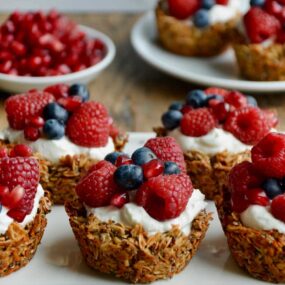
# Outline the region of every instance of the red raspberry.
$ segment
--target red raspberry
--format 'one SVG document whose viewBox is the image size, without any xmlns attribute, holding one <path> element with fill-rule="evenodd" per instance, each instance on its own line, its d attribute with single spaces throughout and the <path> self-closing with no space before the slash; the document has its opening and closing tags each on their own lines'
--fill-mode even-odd
<svg viewBox="0 0 285 285">
<path fill-rule="evenodd" d="M 264 110 L 263 111 L 263 112 L 268 122 L 269 127 L 271 128 L 275 128 L 278 124 L 279 122 L 276 110 L 272 110 L 266 109 Z"/>
<path fill-rule="evenodd" d="M 246 197 L 247 197 L 250 204 L 258 205 L 263 206 L 267 206 L 270 204 L 270 200 L 269 199 L 266 195 L 263 189 L 257 188 L 253 189 L 251 189 L 246 193 Z"/>
<path fill-rule="evenodd" d="M 237 91 L 231 91 L 233 92 L 229 92 L 225 97 L 225 102 L 236 108 L 241 108 L 247 106 L 247 100 L 245 96 L 241 93 Z"/>
<path fill-rule="evenodd" d="M 232 193 L 239 193 L 243 194 L 247 193 L 248 189 L 253 188 L 257 188 L 262 182 L 263 178 L 254 167 L 253 164 L 247 161 L 245 161 L 241 163 L 234 166 L 230 172 L 229 177 L 229 189 L 230 189 Z"/>
<path fill-rule="evenodd" d="M 116 169 L 114 165 L 109 162 L 105 161 L 101 161 L 100 164 L 93 168 L 92 172 L 88 174 L 77 184 L 76 189 L 77 194 L 82 201 L 87 205 L 91 207 L 99 207 L 109 205 L 111 200 L 113 196 L 117 190 L 116 184 L 115 184 L 113 179 L 113 175 Z"/>
<path fill-rule="evenodd" d="M 251 154 L 253 163 L 256 168 L 267 177 L 281 178 L 285 176 L 285 135 L 277 133 L 270 133 L 265 137 L 256 145 L 252 149 Z"/>
<path fill-rule="evenodd" d="M 227 5 L 229 0 L 216 0 L 216 4 L 223 5 Z"/>
<path fill-rule="evenodd" d="M 113 196 L 110 202 L 110 204 L 118 208 L 122 208 L 125 204 L 129 202 L 129 196 L 128 192 L 124 192 L 122 193 L 118 193 Z"/>
<path fill-rule="evenodd" d="M 276 218 L 284 222 L 285 222 L 285 210 L 284 212 L 285 206 L 285 194 L 275 197 L 272 201 L 271 206 L 271 212 L 275 218 Z"/>
<path fill-rule="evenodd" d="M 248 106 L 240 109 L 236 109 L 228 114 L 224 127 L 225 130 L 231 133 L 242 142 L 246 144 L 253 144 L 257 143 L 261 139 L 270 131 L 270 127 L 268 124 L 268 122 L 263 113 L 260 109 L 254 107 Z"/>
<path fill-rule="evenodd" d="M 199 108 L 191 111 L 184 115 L 180 123 L 181 131 L 183 134 L 187 136 L 198 137 L 205 135 L 215 128 L 217 122 L 216 121 L 213 115 L 209 109 L 207 108 Z"/>
<path fill-rule="evenodd" d="M 49 103 L 54 101 L 54 97 L 50 93 L 38 91 L 36 92 L 30 92 L 13 96 L 7 99 L 5 103 L 5 108 L 7 115 L 8 121 L 11 128 L 19 130 L 22 130 L 31 118 L 35 116 L 41 116 L 43 110 L 45 106 Z"/>
<path fill-rule="evenodd" d="M 224 97 L 231 91 L 222 88 L 214 87 L 209 87 L 211 88 L 207 88 L 207 89 L 203 91 L 208 95 L 219 95 L 223 97 Z"/>
<path fill-rule="evenodd" d="M 265 5 L 264 7 L 267 12 L 272 15 L 279 19 L 282 23 L 282 20 L 284 20 L 284 5 L 285 3 L 280 0 L 267 0 L 265 1 Z"/>
<path fill-rule="evenodd" d="M 199 0 L 168 0 L 168 5 L 170 14 L 176 18 L 179 19 L 185 19 L 192 15 L 199 9 L 200 5 Z"/>
<path fill-rule="evenodd" d="M 224 122 L 228 114 L 229 105 L 227 103 L 223 102 L 214 99 L 209 101 L 209 106 L 212 110 L 214 115 L 219 122 Z"/>
<path fill-rule="evenodd" d="M 90 147 L 101 147 L 106 145 L 108 141 L 109 133 L 109 117 L 108 113 L 106 109 L 102 104 L 95 102 L 84 102 L 79 109 L 74 112 L 68 121 L 66 128 L 66 133 L 71 141 L 76 144 L 81 146 Z"/>
<path fill-rule="evenodd" d="M 232 211 L 239 213 L 241 213 L 246 210 L 249 206 L 250 204 L 247 198 L 244 193 L 240 193 L 234 192 L 236 193 L 232 193 L 231 200 L 232 207 Z"/>
<path fill-rule="evenodd" d="M 192 194 L 193 188 L 190 178 L 184 174 L 179 174 L 177 175 L 169 175 L 165 176 L 161 175 L 150 179 L 141 185 L 136 194 L 136 203 L 141 206 L 147 211 L 149 215 L 158 220 L 161 221 L 178 217 L 185 209 L 187 205 L 188 201 Z"/>
<path fill-rule="evenodd" d="M 189 111 L 193 110 L 193 107 L 192 107 L 188 105 L 184 105 L 182 109 L 181 108 L 181 113 L 184 114 L 188 113 Z"/>
<path fill-rule="evenodd" d="M 180 147 L 176 141 L 173 137 L 158 137 L 156 138 L 150 139 L 146 142 L 145 147 L 147 147 L 150 149 L 155 153 L 158 158 L 165 162 L 167 161 L 171 161 L 176 163 L 179 167 L 182 172 L 186 172 L 186 166 L 184 158 L 184 155 Z"/>
<path fill-rule="evenodd" d="M 55 85 L 49 86 L 44 89 L 44 91 L 49 93 L 53 95 L 56 99 L 68 97 L 68 94 L 69 86 L 65 84 L 59 84 Z"/>
<path fill-rule="evenodd" d="M 244 18 L 244 22 L 248 36 L 250 39 L 252 43 L 260 43 L 273 36 L 277 34 L 281 27 L 281 25 L 279 21 L 273 16 L 269 14 L 265 11 L 258 7 L 252 7 L 249 11 L 245 16 Z"/>
</svg>

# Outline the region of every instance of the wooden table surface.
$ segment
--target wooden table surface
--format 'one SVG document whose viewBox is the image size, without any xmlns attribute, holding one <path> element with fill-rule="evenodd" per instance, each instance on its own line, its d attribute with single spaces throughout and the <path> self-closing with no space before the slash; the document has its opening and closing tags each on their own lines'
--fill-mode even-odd
<svg viewBox="0 0 285 285">
<path fill-rule="evenodd" d="M 93 99 L 100 101 L 107 106 L 111 114 L 120 127 L 129 131 L 151 131 L 153 126 L 160 126 L 160 116 L 167 108 L 172 101 L 183 100 L 188 90 L 194 86 L 173 77 L 171 77 L 153 68 L 143 61 L 135 52 L 130 43 L 130 33 L 133 26 L 138 19 L 140 15 L 111 13 L 113 14 L 89 14 L 69 15 L 78 23 L 95 28 L 109 35 L 115 42 L 117 49 L 117 54 L 115 59 L 111 65 L 94 81 L 90 85 L 90 89 Z M 261 107 L 277 108 L 280 120 L 280 129 L 285 129 L 285 95 L 279 94 L 273 95 L 259 95 L 256 97 Z M 0 109 L 0 120 L 1 128 L 5 126 L 6 122 L 2 98 Z M 8 16 L 2 14 L 0 17 L 0 23 Z"/>
</svg>

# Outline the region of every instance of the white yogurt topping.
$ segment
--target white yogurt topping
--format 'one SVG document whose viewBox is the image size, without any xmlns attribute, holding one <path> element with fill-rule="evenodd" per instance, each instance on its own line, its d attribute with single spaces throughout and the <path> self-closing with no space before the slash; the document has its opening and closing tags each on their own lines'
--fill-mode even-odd
<svg viewBox="0 0 285 285">
<path fill-rule="evenodd" d="M 111 137 L 109 137 L 107 145 L 103 147 L 91 147 L 91 148 L 79 146 L 73 143 L 65 136 L 58 140 L 49 140 L 44 138 L 40 138 L 34 142 L 29 141 L 25 139 L 23 131 L 14 130 L 10 128 L 8 128 L 0 132 L 0 139 L 6 139 L 12 143 L 23 143 L 29 145 L 35 152 L 39 152 L 45 158 L 54 163 L 58 162 L 61 157 L 68 155 L 74 155 L 87 154 L 93 159 L 99 160 L 103 160 L 105 156 L 109 153 L 114 151 L 114 145 L 113 141 Z"/>
<path fill-rule="evenodd" d="M 137 224 L 141 224 L 146 232 L 151 236 L 159 232 L 162 233 L 171 230 L 172 225 L 178 225 L 181 229 L 184 234 L 188 236 L 191 231 L 191 224 L 192 222 L 201 210 L 205 209 L 207 204 L 204 199 L 205 197 L 199 190 L 195 189 L 192 194 L 185 209 L 179 217 L 172 219 L 164 221 L 158 221 L 153 218 L 146 212 L 144 208 L 136 204 L 131 202 L 126 204 L 120 209 L 113 206 L 109 206 L 96 208 L 91 208 L 86 206 L 86 208 L 88 215 L 93 214 L 101 220 L 106 222 L 110 220 L 119 223 L 123 224 L 127 226 L 133 226 Z"/>
<path fill-rule="evenodd" d="M 24 220 L 20 224 L 23 228 L 29 223 L 33 221 L 37 213 L 37 211 L 39 207 L 39 203 L 40 199 L 44 196 L 44 191 L 41 185 L 39 184 L 37 188 L 37 191 L 34 199 L 34 203 L 33 208 L 30 214 L 26 216 Z M 0 234 L 5 234 L 8 229 L 10 225 L 10 224 L 14 222 L 13 218 L 9 217 L 6 213 L 10 210 L 9 209 L 3 206 L 2 209 L 2 211 L 0 213 Z"/>
<path fill-rule="evenodd" d="M 281 233 L 285 234 L 285 223 L 275 218 L 271 213 L 269 207 L 265 207 L 257 205 L 250 205 L 245 211 L 240 214 L 241 220 L 244 225 L 251 228 L 259 230 L 271 230 L 275 229 Z"/>
<path fill-rule="evenodd" d="M 236 138 L 231 133 L 224 130 L 220 128 L 215 128 L 207 134 L 203 136 L 199 137 L 192 137 L 184 135 L 181 133 L 180 129 L 176 129 L 168 133 L 168 135 L 174 137 L 180 145 L 183 151 L 185 152 L 190 150 L 202 152 L 210 155 L 214 155 L 220 152 L 227 151 L 231 153 L 237 153 L 242 152 L 251 148 L 251 146 L 244 144 Z"/>
</svg>

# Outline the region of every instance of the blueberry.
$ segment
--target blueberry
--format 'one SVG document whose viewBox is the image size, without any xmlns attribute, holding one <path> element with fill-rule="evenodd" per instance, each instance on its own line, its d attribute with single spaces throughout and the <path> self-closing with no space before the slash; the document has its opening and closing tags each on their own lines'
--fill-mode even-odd
<svg viewBox="0 0 285 285">
<path fill-rule="evenodd" d="M 114 174 L 114 180 L 118 186 L 119 186 L 126 190 L 133 190 L 138 188 L 143 182 L 143 171 L 141 167 L 136 165 L 130 164 L 128 165 L 123 165 L 117 168 L 117 169 Z"/>
<path fill-rule="evenodd" d="M 201 6 L 203 9 L 207 9 L 207 10 L 212 8 L 216 3 L 215 2 L 217 1 L 213 0 L 202 0 L 201 2 Z"/>
<path fill-rule="evenodd" d="M 247 100 L 247 103 L 250 105 L 254 106 L 258 106 L 257 100 L 252 96 L 246 96 Z"/>
<path fill-rule="evenodd" d="M 45 120 L 54 119 L 55 119 L 61 122 L 66 123 L 69 115 L 67 110 L 66 110 L 61 106 L 57 103 L 53 102 L 46 105 L 43 111 L 43 116 Z"/>
<path fill-rule="evenodd" d="M 156 158 L 157 158 L 155 154 L 148 148 L 147 147 L 143 147 L 138 149 L 132 154 L 131 160 L 132 158 L 133 163 L 140 166 Z"/>
<path fill-rule="evenodd" d="M 207 95 L 201 90 L 193 90 L 189 92 L 186 98 L 186 103 L 191 106 L 195 108 L 197 108 L 204 107 L 206 103 L 207 99 Z"/>
<path fill-rule="evenodd" d="M 2 204 L 0 202 L 0 214 L 2 210 Z"/>
<path fill-rule="evenodd" d="M 209 24 L 209 19 L 208 10 L 204 9 L 200 9 L 202 10 L 198 10 L 194 16 L 194 17 L 193 21 L 195 26 L 199 28 L 203 28 L 208 26 Z"/>
<path fill-rule="evenodd" d="M 169 110 L 172 110 L 181 111 L 184 105 L 183 103 L 179 102 L 174 102 L 170 105 Z"/>
<path fill-rule="evenodd" d="M 263 188 L 265 192 L 268 197 L 268 198 L 272 199 L 277 196 L 283 193 L 280 183 L 278 180 L 270 178 L 270 179 L 265 180 L 262 185 L 262 189 Z"/>
<path fill-rule="evenodd" d="M 57 120 L 55 119 L 50 119 L 46 121 L 43 127 L 43 132 L 49 140 L 50 139 L 59 139 L 63 137 L 65 133 L 65 128 L 63 124 Z"/>
<path fill-rule="evenodd" d="M 175 162 L 168 161 L 164 163 L 164 174 L 166 175 L 177 174 L 181 173 L 181 171 L 179 167 Z"/>
<path fill-rule="evenodd" d="M 104 159 L 105 160 L 113 164 L 115 164 L 116 161 L 119 156 L 124 155 L 126 155 L 122 152 L 113 152 L 108 154 L 107 154 Z"/>
<path fill-rule="evenodd" d="M 264 6 L 265 2 L 265 0 L 250 0 L 250 5 L 253 6 L 260 6 L 260 7 Z"/>
<path fill-rule="evenodd" d="M 181 112 L 176 110 L 170 110 L 163 114 L 161 119 L 164 127 L 168 130 L 172 130 L 178 127 L 183 116 Z"/>
<path fill-rule="evenodd" d="M 89 92 L 86 86 L 82 84 L 74 84 L 70 86 L 69 91 L 69 95 L 72 96 L 80 96 L 84 102 L 88 100 L 90 96 Z"/>
</svg>

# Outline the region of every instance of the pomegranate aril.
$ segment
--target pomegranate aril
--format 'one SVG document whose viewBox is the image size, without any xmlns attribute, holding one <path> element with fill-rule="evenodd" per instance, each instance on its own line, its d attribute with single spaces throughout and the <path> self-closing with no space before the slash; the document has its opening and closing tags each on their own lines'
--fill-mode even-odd
<svg viewBox="0 0 285 285">
<path fill-rule="evenodd" d="M 276 218 L 284 222 L 285 222 L 285 210 L 284 212 L 285 206 L 285 194 L 275 197 L 272 201 L 271 206 L 271 212 L 275 218 Z"/>
<path fill-rule="evenodd" d="M 18 56 L 22 56 L 25 55 L 26 51 L 26 47 L 21 43 L 17 41 L 13 41 L 11 45 L 11 48 L 14 53 Z"/>
<path fill-rule="evenodd" d="M 7 157 L 8 157 L 8 152 L 6 148 L 0 148 L 0 158 Z"/>
<path fill-rule="evenodd" d="M 15 154 L 15 156 L 26 157 L 30 157 L 32 155 L 32 151 L 31 147 L 30 147 L 27 145 L 21 144 L 16 145 L 13 149 Z"/>
<path fill-rule="evenodd" d="M 32 141 L 36 141 L 40 136 L 40 130 L 38 128 L 27 126 L 29 127 L 25 127 L 24 132 L 24 137 L 28 140 Z"/>
<path fill-rule="evenodd" d="M 127 156 L 126 155 L 122 155 L 118 157 L 115 163 L 115 166 L 118 167 L 123 165 L 132 164 L 132 160 Z"/>
<path fill-rule="evenodd" d="M 5 197 L 8 193 L 9 195 L 9 188 L 6 186 L 0 185 L 0 200 L 1 204 L 2 202 L 3 197 Z"/>
<path fill-rule="evenodd" d="M 188 105 L 186 105 L 182 107 L 184 108 L 181 109 L 182 114 L 185 114 L 194 109 L 190 106 Z"/>
<path fill-rule="evenodd" d="M 43 127 L 43 126 L 45 122 L 43 118 L 39 116 L 37 116 L 32 118 L 31 118 L 28 123 L 28 125 L 35 128 L 39 128 Z"/>
<path fill-rule="evenodd" d="M 249 189 L 247 193 L 246 192 L 246 197 L 247 197 L 250 204 L 253 204 L 263 206 L 267 206 L 270 204 L 270 200 L 269 199 L 266 195 L 263 189 L 256 188 L 254 189 Z"/>
<path fill-rule="evenodd" d="M 24 188 L 20 186 L 17 186 L 13 189 L 1 199 L 1 204 L 10 209 L 12 209 L 20 202 L 23 197 L 25 193 L 25 189 Z"/>
<path fill-rule="evenodd" d="M 209 102 L 209 106 L 212 108 L 214 115 L 217 119 L 220 123 L 221 122 L 225 121 L 228 114 L 228 108 L 227 103 L 221 102 L 220 101 L 215 104 L 214 104 L 211 102 L 215 100 L 210 100 Z"/>
<path fill-rule="evenodd" d="M 154 159 L 150 161 L 142 166 L 143 170 L 144 177 L 147 179 L 154 177 L 155 177 L 162 174 L 164 170 L 164 164 L 161 160 L 157 159 Z"/>
<path fill-rule="evenodd" d="M 25 218 L 27 214 L 25 211 L 17 209 L 12 209 L 8 211 L 7 215 L 12 218 L 19 223 L 23 222 L 23 221 Z"/>
<path fill-rule="evenodd" d="M 60 98 L 57 102 L 68 111 L 70 112 L 74 112 L 75 110 L 79 108 L 82 103 L 82 97 L 78 96 L 73 96 L 75 97 L 64 98 Z"/>
<path fill-rule="evenodd" d="M 118 208 L 122 208 L 125 204 L 129 202 L 129 194 L 126 192 L 122 192 L 124 193 L 119 193 L 114 195 L 111 200 L 110 204 L 113 206 L 117 207 Z"/>
</svg>

